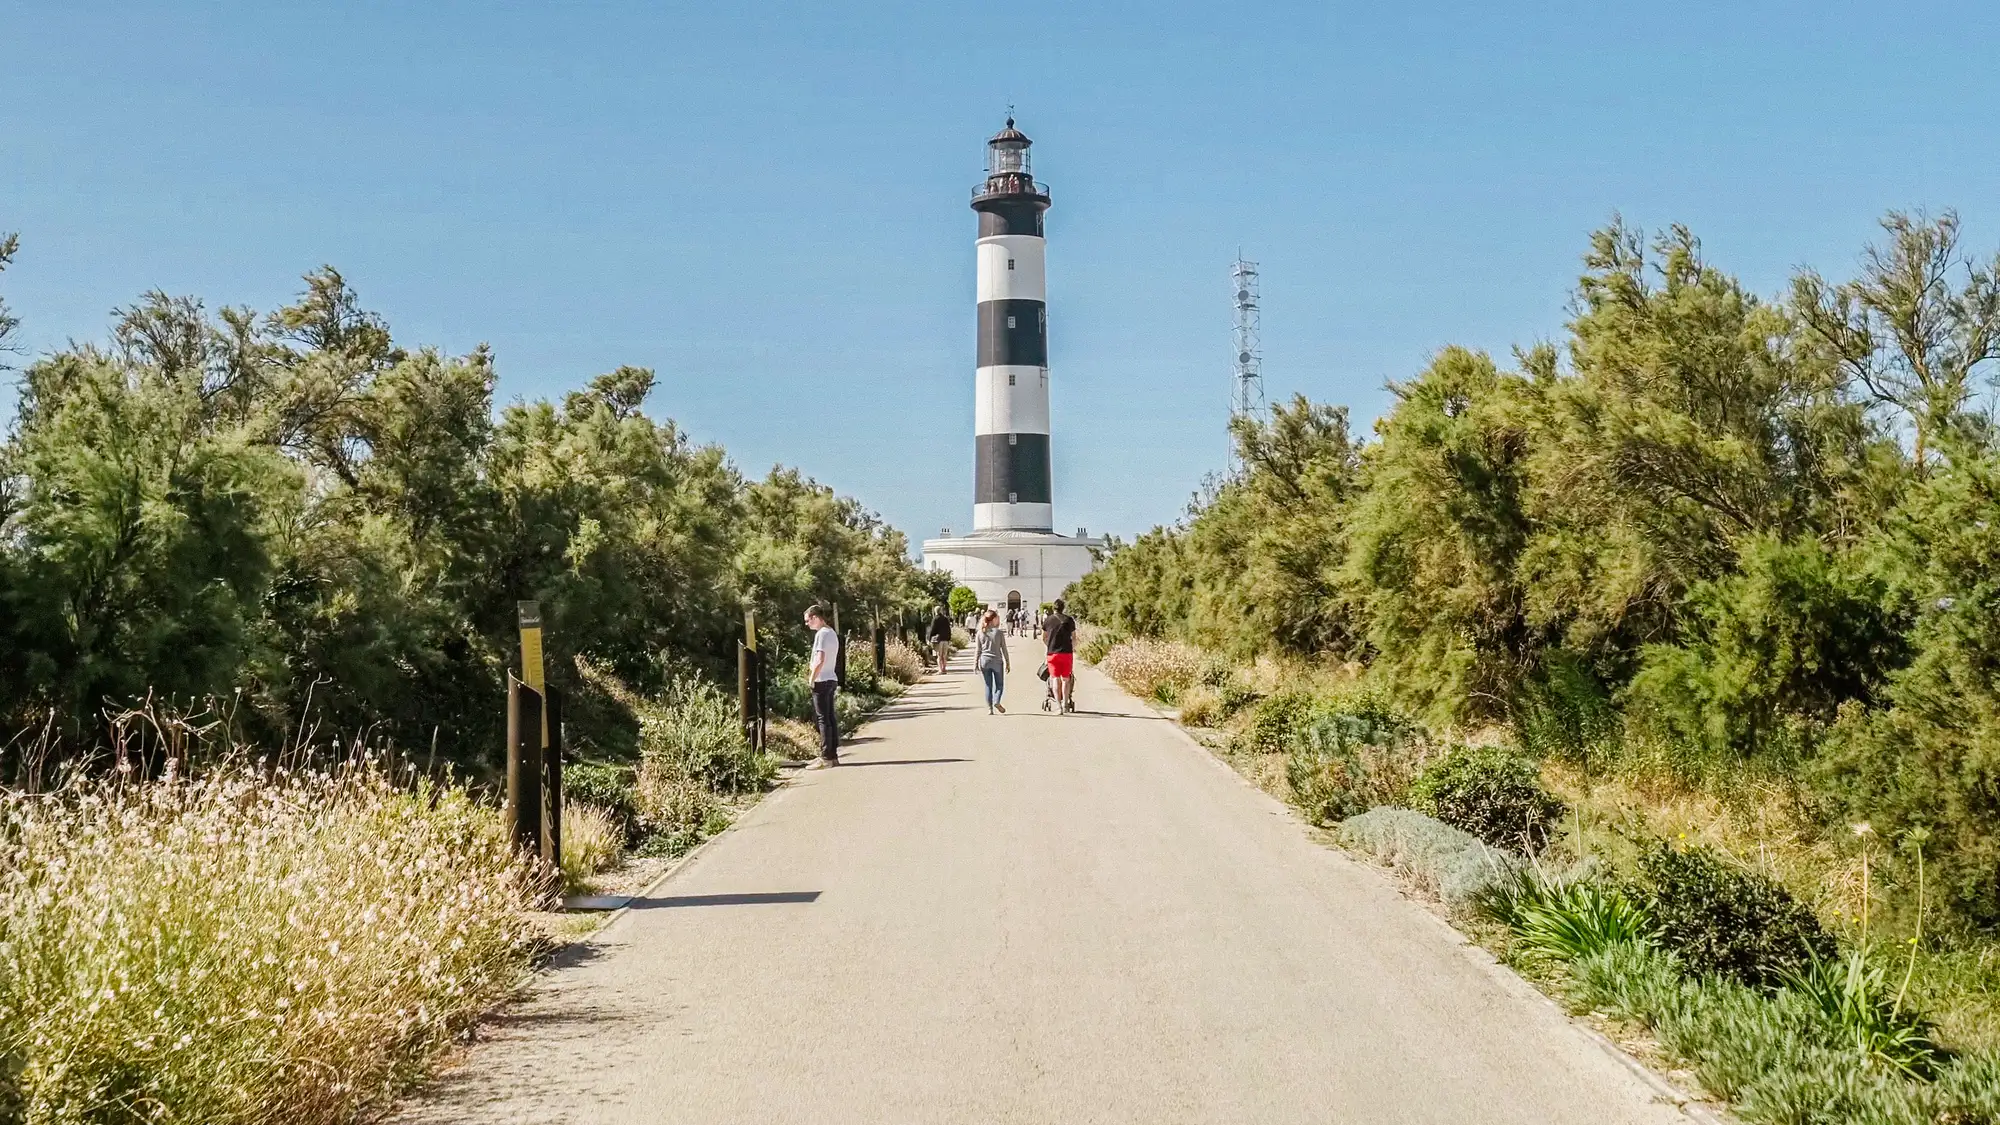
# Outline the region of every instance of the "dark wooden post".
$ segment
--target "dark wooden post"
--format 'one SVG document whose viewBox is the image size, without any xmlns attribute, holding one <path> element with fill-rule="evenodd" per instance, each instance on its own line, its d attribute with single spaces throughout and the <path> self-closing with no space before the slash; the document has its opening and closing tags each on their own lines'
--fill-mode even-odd
<svg viewBox="0 0 2000 1125">
<path fill-rule="evenodd" d="M 833 616 L 832 626 L 836 632 L 837 644 L 835 663 L 835 680 L 844 691 L 847 683 L 846 671 L 847 665 L 847 642 L 845 634 L 841 629 L 839 618 L 839 607 L 836 603 L 831 609 Z"/>
<path fill-rule="evenodd" d="M 543 857 L 552 867 L 560 867 L 562 843 L 563 779 L 563 692 L 551 685 L 546 692 L 546 725 L 548 733 L 548 743 L 544 750 L 544 794 L 545 822 Z"/>
<path fill-rule="evenodd" d="M 739 641 L 737 651 L 739 726 L 747 740 L 754 742 L 753 704 L 754 688 L 754 653 L 747 645 Z"/>
<path fill-rule="evenodd" d="M 873 633 L 874 667 L 878 679 L 886 674 L 886 644 L 887 636 L 886 631 L 878 612 L 874 619 Z"/>
<path fill-rule="evenodd" d="M 507 825 L 516 844 L 534 856 L 542 853 L 542 736 L 542 697 L 533 688 L 510 676 L 508 704 Z"/>
</svg>

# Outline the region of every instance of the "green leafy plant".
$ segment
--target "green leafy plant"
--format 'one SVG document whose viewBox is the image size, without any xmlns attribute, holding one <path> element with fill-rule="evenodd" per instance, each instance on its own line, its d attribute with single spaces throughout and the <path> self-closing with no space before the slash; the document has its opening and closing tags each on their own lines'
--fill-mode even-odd
<svg viewBox="0 0 2000 1125">
<path fill-rule="evenodd" d="M 1823 1020 L 1838 1046 L 1848 1047 L 1918 1077 L 1931 1077 L 1941 1056 L 1927 1022 L 1902 1010 L 1898 1000 L 1888 995 L 1886 971 L 1857 948 L 1844 958 L 1824 959 L 1813 955 L 1802 968 L 1782 972 L 1784 987 L 1807 1001 Z"/>
<path fill-rule="evenodd" d="M 1553 879 L 1536 869 L 1523 869 L 1515 878 L 1495 884 L 1476 897 L 1479 912 L 1509 926 L 1514 938 L 1513 950 L 1531 959 L 1568 962 L 1618 944 L 1649 944 L 1657 929 L 1642 902 L 1617 885 L 1591 879 Z"/>
<path fill-rule="evenodd" d="M 1816 961 L 1828 961 L 1837 955 L 1836 943 L 1810 911 L 1770 877 L 1737 866 L 1704 847 L 1678 847 L 1662 841 L 1645 850 L 1640 859 L 1640 871 L 1647 885 L 1651 912 L 1660 925 L 1660 943 L 1680 956 L 1693 971 L 1720 974 L 1749 985 L 1772 988 Z"/>
<path fill-rule="evenodd" d="M 676 773 L 699 781 L 714 791 L 722 794 L 756 791 L 768 783 L 775 772 L 774 765 L 751 748 L 740 725 L 735 703 L 712 684 L 688 674 L 670 680 L 664 703 L 648 705 L 641 710 L 641 783 L 648 771 Z"/>
<path fill-rule="evenodd" d="M 1565 804 L 1541 786 L 1536 763 L 1504 748 L 1459 746 L 1429 766 L 1413 785 L 1411 797 L 1415 807 L 1498 846 L 1533 854 L 1545 847 L 1567 810 Z"/>
</svg>

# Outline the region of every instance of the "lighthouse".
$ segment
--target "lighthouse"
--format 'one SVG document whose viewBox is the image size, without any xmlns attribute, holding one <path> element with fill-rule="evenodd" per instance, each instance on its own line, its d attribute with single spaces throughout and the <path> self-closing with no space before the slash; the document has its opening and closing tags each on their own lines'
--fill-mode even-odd
<svg viewBox="0 0 2000 1125">
<path fill-rule="evenodd" d="M 1033 179 L 1029 139 L 1009 116 L 1003 129 L 987 141 L 986 178 L 973 188 L 971 206 L 977 217 L 975 252 L 976 337 L 972 532 L 965 536 L 944 535 L 923 543 L 927 568 L 949 571 L 990 607 L 1038 609 L 1090 570 L 1101 542 L 1079 528 L 1073 537 L 1055 533 L 1045 225 L 1051 199 L 1047 186 Z"/>
</svg>

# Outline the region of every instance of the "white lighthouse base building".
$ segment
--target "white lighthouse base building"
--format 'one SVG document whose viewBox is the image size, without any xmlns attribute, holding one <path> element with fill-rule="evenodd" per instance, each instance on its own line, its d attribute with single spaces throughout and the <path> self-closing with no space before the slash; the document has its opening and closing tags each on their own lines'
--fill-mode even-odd
<svg viewBox="0 0 2000 1125">
<path fill-rule="evenodd" d="M 1104 548 L 1105 540 L 1088 536 L 1082 528 L 1074 537 L 1036 531 L 991 529 L 957 537 L 947 536 L 923 541 L 925 568 L 950 572 L 959 584 L 970 588 L 984 606 L 1003 611 L 1024 607 L 1032 613 L 1060 596 L 1069 585 L 1094 569 L 1095 551 Z"/>
</svg>

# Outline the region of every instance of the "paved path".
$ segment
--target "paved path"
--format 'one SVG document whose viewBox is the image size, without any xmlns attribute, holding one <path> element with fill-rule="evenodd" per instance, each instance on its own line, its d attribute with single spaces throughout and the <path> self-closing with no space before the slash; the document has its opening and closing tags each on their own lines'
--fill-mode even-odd
<svg viewBox="0 0 2000 1125">
<path fill-rule="evenodd" d="M 1377 874 L 1312 841 L 1299 823 L 1094 671 L 1082 668 L 1081 697 L 1094 712 L 1059 718 L 1036 711 L 1041 684 L 1018 672 L 1011 687 L 1017 713 L 988 718 L 969 671 L 921 684 L 863 733 L 841 769 L 804 774 L 765 802 L 498 1020 L 486 1041 L 397 1120 L 414 1123 L 827 1123 L 881 1125 L 1112 1123 L 1667 1123 L 1687 1120 L 1524 986 L 1468 955 L 1452 934 Z"/>
</svg>

